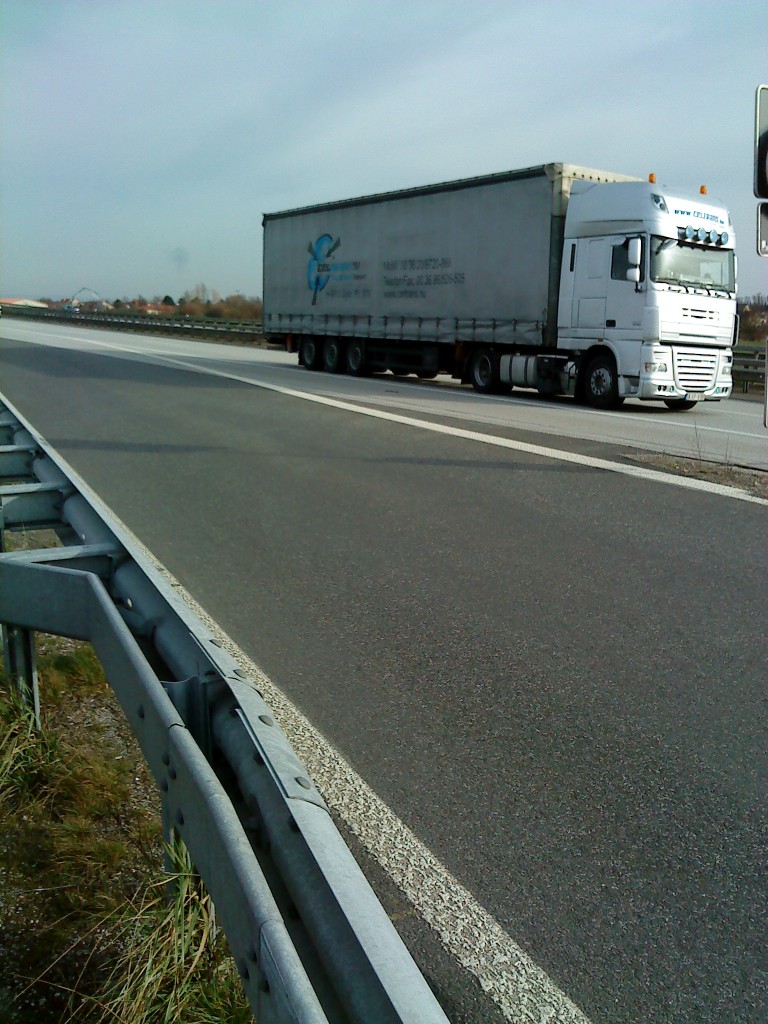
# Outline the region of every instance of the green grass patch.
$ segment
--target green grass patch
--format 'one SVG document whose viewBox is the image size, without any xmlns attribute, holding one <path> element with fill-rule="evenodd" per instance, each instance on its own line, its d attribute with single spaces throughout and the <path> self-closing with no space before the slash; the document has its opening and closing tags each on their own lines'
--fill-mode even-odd
<svg viewBox="0 0 768 1024">
<path fill-rule="evenodd" d="M 181 847 L 171 852 L 176 874 L 147 888 L 121 911 L 112 923 L 119 931 L 121 952 L 104 984 L 97 1003 L 103 1020 L 116 1020 L 130 1024 L 161 1024 L 181 1020 L 190 1024 L 248 1024 L 252 1018 L 240 981 L 222 935 L 217 932 L 211 899 L 194 873 L 187 852 Z"/>
<path fill-rule="evenodd" d="M 36 733 L 33 715 L 17 691 L 4 686 L 0 693 L 0 729 L 2 733 L 0 740 L 0 806 L 4 811 L 20 813 L 24 809 L 38 802 L 46 803 L 53 795 L 51 790 L 57 780 L 65 770 L 57 740 L 48 732 Z"/>
<path fill-rule="evenodd" d="M 40 635 L 37 640 L 42 729 L 35 731 L 33 717 L 9 682 L 0 672 L 0 1021 L 9 1024 L 117 1021 L 132 1024 L 166 1021 L 250 1021 L 250 1012 L 223 937 L 215 938 L 210 903 L 185 860 L 176 860 L 176 898 L 167 903 L 168 877 L 163 871 L 159 801 L 138 747 L 105 680 L 98 660 L 89 645 Z"/>
</svg>

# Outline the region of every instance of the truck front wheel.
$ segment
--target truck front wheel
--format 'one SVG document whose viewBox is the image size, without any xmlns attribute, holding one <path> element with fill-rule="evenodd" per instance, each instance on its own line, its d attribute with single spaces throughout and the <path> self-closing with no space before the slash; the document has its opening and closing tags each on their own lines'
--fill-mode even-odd
<svg viewBox="0 0 768 1024">
<path fill-rule="evenodd" d="M 476 351 L 471 358 L 470 371 L 470 380 L 474 389 L 479 393 L 490 394 L 498 391 L 500 385 L 498 358 L 493 350 L 489 348 L 482 348 Z"/>
<path fill-rule="evenodd" d="M 598 409 L 611 409 L 616 408 L 622 404 L 623 400 L 618 393 L 618 377 L 616 364 L 613 356 L 607 353 L 601 353 L 592 359 L 587 367 L 584 391 L 584 396 L 588 404 Z"/>
<path fill-rule="evenodd" d="M 344 366 L 344 358 L 343 343 L 337 338 L 326 338 L 323 348 L 323 367 L 326 372 L 333 373 L 338 373 L 343 372 Z"/>
<path fill-rule="evenodd" d="M 315 370 L 319 368 L 321 361 L 321 348 L 317 338 L 313 336 L 306 336 L 302 338 L 300 345 L 300 362 L 307 370 Z"/>
</svg>

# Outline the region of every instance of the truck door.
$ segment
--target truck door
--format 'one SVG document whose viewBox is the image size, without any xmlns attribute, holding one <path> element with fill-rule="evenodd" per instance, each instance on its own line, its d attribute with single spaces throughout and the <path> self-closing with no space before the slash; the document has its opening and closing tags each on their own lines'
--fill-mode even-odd
<svg viewBox="0 0 768 1024">
<path fill-rule="evenodd" d="M 573 301 L 573 322 L 580 336 L 619 336 L 640 327 L 643 303 L 642 296 L 637 293 L 635 283 L 627 280 L 626 273 L 630 266 L 628 256 L 629 238 L 633 236 L 621 235 L 579 240 Z M 641 263 L 641 281 L 645 279 Z"/>
<path fill-rule="evenodd" d="M 627 280 L 627 272 L 630 268 L 628 254 L 630 238 L 638 236 L 617 235 L 609 238 L 609 264 L 606 285 L 606 299 L 604 327 L 608 336 L 624 337 L 628 334 L 636 334 L 641 325 L 644 298 L 638 291 L 635 282 Z M 644 282 L 644 267 L 641 259 L 640 270 L 640 280 Z"/>
<path fill-rule="evenodd" d="M 607 241 L 604 237 L 581 239 L 577 242 L 578 252 L 575 264 L 576 277 L 574 285 L 572 324 L 582 336 L 593 335 L 604 328 L 606 313 L 606 278 L 608 271 Z"/>
</svg>

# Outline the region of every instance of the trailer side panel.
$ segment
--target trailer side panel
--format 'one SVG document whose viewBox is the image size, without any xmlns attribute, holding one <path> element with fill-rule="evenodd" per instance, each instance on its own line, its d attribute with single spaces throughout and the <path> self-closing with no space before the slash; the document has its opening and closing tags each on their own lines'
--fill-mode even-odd
<svg viewBox="0 0 768 1024">
<path fill-rule="evenodd" d="M 268 333 L 450 342 L 457 341 L 541 345 L 550 306 L 550 246 L 557 233 L 552 231 L 553 181 L 544 166 L 517 176 L 500 176 L 440 187 L 264 217 L 264 282 L 265 326 Z"/>
</svg>

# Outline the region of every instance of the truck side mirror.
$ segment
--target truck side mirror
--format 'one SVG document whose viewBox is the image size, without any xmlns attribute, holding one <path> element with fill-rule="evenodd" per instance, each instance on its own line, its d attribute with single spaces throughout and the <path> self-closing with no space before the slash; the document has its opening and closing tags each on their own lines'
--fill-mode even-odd
<svg viewBox="0 0 768 1024">
<path fill-rule="evenodd" d="M 639 266 L 632 266 L 627 269 L 626 274 L 626 280 L 638 284 L 641 279 Z"/>
<path fill-rule="evenodd" d="M 636 237 L 628 240 L 628 244 L 627 257 L 630 267 L 640 267 L 642 259 L 642 243 L 640 238 Z M 637 279 L 628 277 L 628 280 L 635 280 Z"/>
</svg>

